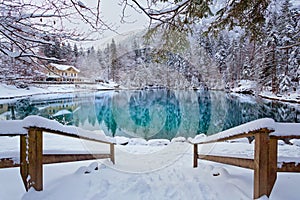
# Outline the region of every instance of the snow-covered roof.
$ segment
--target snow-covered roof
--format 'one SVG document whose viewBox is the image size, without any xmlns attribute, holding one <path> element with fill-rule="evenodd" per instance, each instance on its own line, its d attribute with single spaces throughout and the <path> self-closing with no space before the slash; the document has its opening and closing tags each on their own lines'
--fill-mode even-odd
<svg viewBox="0 0 300 200">
<path fill-rule="evenodd" d="M 47 75 L 48 78 L 60 78 L 60 76 L 56 75 Z"/>
<path fill-rule="evenodd" d="M 76 72 L 80 72 L 80 70 L 75 67 L 71 65 L 64 65 L 53 63 L 48 64 L 54 67 L 59 70 L 64 71 L 65 71 L 71 68 L 75 70 Z"/>
</svg>

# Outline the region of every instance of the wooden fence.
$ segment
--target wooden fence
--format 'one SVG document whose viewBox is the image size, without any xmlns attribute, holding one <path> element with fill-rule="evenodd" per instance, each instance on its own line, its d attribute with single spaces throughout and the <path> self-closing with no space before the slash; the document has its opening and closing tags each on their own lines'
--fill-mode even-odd
<svg viewBox="0 0 300 200">
<path fill-rule="evenodd" d="M 20 173 L 25 187 L 27 192 L 32 186 L 35 190 L 39 191 L 43 190 L 43 164 L 78 161 L 97 159 L 110 158 L 113 164 L 115 161 L 115 154 L 114 143 L 100 140 L 77 135 L 55 130 L 51 130 L 46 128 L 34 127 L 27 128 L 28 132 L 27 134 L 6 134 L 0 134 L 0 136 L 20 136 L 20 163 L 15 163 L 12 158 L 4 158 L 0 159 L 0 168 L 20 167 Z M 110 146 L 109 153 L 99 154 L 43 154 L 43 132 L 52 133 L 75 138 L 106 144 Z"/>
<path fill-rule="evenodd" d="M 300 139 L 300 135 L 291 135 L 277 136 L 270 134 L 275 130 L 270 130 L 267 128 L 261 128 L 257 130 L 244 133 L 238 134 L 231 136 L 219 137 L 219 138 L 210 140 L 209 138 L 203 142 L 193 143 L 194 147 L 194 152 L 193 167 L 198 167 L 198 159 L 207 160 L 220 163 L 227 164 L 250 169 L 254 169 L 254 191 L 253 198 L 255 199 L 265 195 L 269 197 L 271 193 L 277 178 L 277 172 L 300 172 L 300 165 L 296 165 L 294 162 L 290 163 L 282 163 L 281 167 L 278 169 L 277 157 L 278 151 L 277 144 L 279 139 Z M 249 137 L 254 135 L 255 139 L 254 159 L 241 158 L 235 157 L 218 156 L 214 155 L 203 155 L 198 153 L 198 145 L 209 144 L 207 143 L 223 142 L 229 140 L 237 139 L 242 138 Z"/>
</svg>

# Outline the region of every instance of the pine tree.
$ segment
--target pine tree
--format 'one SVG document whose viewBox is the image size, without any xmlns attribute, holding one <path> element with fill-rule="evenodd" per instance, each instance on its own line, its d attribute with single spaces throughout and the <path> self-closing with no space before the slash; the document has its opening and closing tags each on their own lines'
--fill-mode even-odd
<svg viewBox="0 0 300 200">
<path fill-rule="evenodd" d="M 61 59 L 61 46 L 60 41 L 56 38 L 53 39 L 53 40 L 55 44 L 53 45 L 46 44 L 44 47 L 44 54 L 46 57 L 53 58 Z"/>
<path fill-rule="evenodd" d="M 79 55 L 78 48 L 76 44 L 74 44 L 73 51 L 75 57 L 77 60 L 77 58 Z"/>
<path fill-rule="evenodd" d="M 292 83 L 292 80 L 297 81 L 295 78 L 296 71 L 298 66 L 294 56 L 296 52 L 297 47 L 293 47 L 297 42 L 295 35 L 297 35 L 297 32 L 295 32 L 296 24 L 293 20 L 292 15 L 292 5 L 290 0 L 285 0 L 282 4 L 280 12 L 282 12 L 278 20 L 278 27 L 277 25 L 278 33 L 278 48 L 280 59 L 279 65 L 280 73 L 279 80 L 280 78 L 280 92 L 288 92 L 294 90 L 297 83 Z"/>
<path fill-rule="evenodd" d="M 112 78 L 114 82 L 116 79 L 116 74 L 117 68 L 116 70 L 117 64 L 117 52 L 116 45 L 114 39 L 112 39 L 112 41 L 110 45 L 111 61 L 111 68 Z"/>
</svg>

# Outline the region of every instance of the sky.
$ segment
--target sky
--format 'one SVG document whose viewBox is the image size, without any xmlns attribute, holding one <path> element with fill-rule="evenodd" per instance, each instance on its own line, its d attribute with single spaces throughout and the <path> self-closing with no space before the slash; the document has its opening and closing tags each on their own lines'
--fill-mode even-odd
<svg viewBox="0 0 300 200">
<path fill-rule="evenodd" d="M 112 31 L 105 31 L 102 36 L 102 37 L 103 38 L 96 42 L 87 42 L 81 45 L 87 47 L 93 45 L 95 44 L 93 43 L 99 43 L 99 44 L 109 40 L 113 37 L 119 36 L 118 35 L 118 33 L 121 34 L 125 34 L 132 31 L 139 29 L 143 29 L 147 27 L 149 25 L 148 23 L 148 19 L 144 14 L 140 13 L 129 7 L 127 8 L 126 13 L 126 17 L 127 23 L 121 23 L 122 7 L 119 3 L 123 0 L 101 0 L 101 11 L 102 19 L 109 24 L 113 24 L 116 28 L 117 33 L 116 33 Z M 96 6 L 96 0 L 81 0 L 84 4 Z"/>
</svg>

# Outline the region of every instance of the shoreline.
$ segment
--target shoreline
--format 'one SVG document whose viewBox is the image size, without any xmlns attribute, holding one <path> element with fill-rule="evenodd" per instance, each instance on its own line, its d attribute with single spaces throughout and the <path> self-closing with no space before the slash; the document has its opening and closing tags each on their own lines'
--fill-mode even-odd
<svg viewBox="0 0 300 200">
<path fill-rule="evenodd" d="M 99 91 L 105 91 L 120 90 L 129 89 L 123 88 L 116 88 L 114 84 L 103 85 L 95 83 L 96 84 L 81 84 L 81 87 L 76 86 L 76 84 L 50 84 L 46 86 L 48 87 L 43 87 L 38 84 L 34 84 L 24 89 L 18 88 L 14 85 L 0 84 L 0 91 L 2 91 L 0 95 L 0 100 L 11 100 L 20 98 L 31 97 L 41 95 L 60 94 L 64 94 L 80 92 Z M 254 95 L 264 99 L 283 102 L 287 103 L 291 103 L 300 104 L 300 94 L 294 93 L 291 95 L 278 97 L 273 94 L 262 93 Z M 238 95 L 240 94 L 244 94 L 239 92 L 230 92 Z M 246 94 L 252 96 L 254 96 L 250 94 Z M 293 97 L 295 96 L 295 98 L 290 98 Z M 224 91 L 224 92 L 228 93 L 228 92 Z M 45 86 L 47 85 L 42 85 Z"/>
<path fill-rule="evenodd" d="M 274 101 L 278 101 L 287 103 L 291 103 L 300 104 L 300 97 L 299 100 L 297 99 L 285 99 L 281 97 L 271 96 L 264 95 L 262 94 L 258 94 L 258 96 L 265 99 Z"/>
</svg>

